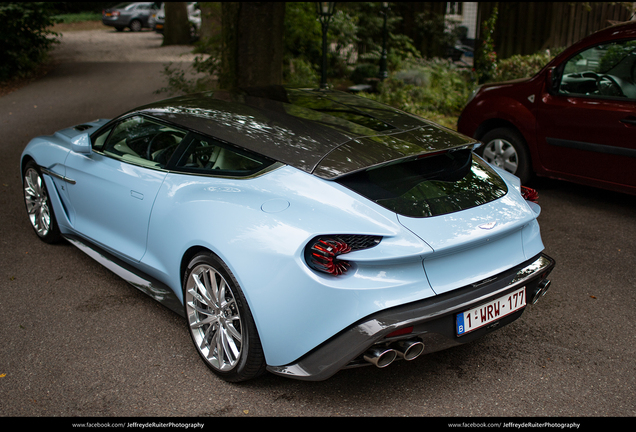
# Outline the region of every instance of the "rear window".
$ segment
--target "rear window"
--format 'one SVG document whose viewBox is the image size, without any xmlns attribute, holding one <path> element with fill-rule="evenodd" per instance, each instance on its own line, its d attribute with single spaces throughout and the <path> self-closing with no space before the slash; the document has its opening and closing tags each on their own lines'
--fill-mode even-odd
<svg viewBox="0 0 636 432">
<path fill-rule="evenodd" d="M 472 154 L 471 150 L 460 150 L 383 166 L 356 173 L 340 178 L 337 182 L 384 207 L 401 215 L 419 218 L 443 215 L 482 205 L 504 196 L 507 192 L 507 186 L 498 174 L 485 162 Z"/>
</svg>

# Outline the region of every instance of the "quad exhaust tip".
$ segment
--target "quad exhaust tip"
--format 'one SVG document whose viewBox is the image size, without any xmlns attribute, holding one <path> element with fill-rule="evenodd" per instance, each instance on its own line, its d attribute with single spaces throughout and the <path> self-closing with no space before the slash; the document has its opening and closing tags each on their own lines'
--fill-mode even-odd
<svg viewBox="0 0 636 432">
<path fill-rule="evenodd" d="M 421 355 L 424 350 L 424 345 L 422 342 L 415 340 L 406 340 L 396 342 L 389 347 L 371 347 L 363 356 L 364 360 L 374 365 L 379 368 L 383 368 L 389 366 L 395 359 L 400 358 L 409 361 L 413 360 Z"/>
<path fill-rule="evenodd" d="M 398 356 L 403 359 L 409 361 L 413 360 L 421 355 L 424 349 L 424 345 L 421 341 L 405 340 L 403 341 L 399 341 L 393 344 Z"/>
<path fill-rule="evenodd" d="M 536 304 L 538 300 L 546 294 L 551 284 L 551 281 L 546 279 L 546 280 L 541 281 L 538 286 L 538 289 L 535 294 L 531 302 L 532 305 Z"/>
<path fill-rule="evenodd" d="M 397 356 L 397 352 L 391 348 L 387 348 L 373 347 L 368 350 L 363 356 L 366 361 L 374 365 L 379 368 L 383 368 L 388 366 L 395 360 Z"/>
</svg>

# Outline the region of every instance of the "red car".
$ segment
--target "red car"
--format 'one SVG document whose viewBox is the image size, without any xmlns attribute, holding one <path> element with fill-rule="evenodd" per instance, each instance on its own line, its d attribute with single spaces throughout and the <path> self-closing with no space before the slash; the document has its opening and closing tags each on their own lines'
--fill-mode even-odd
<svg viewBox="0 0 636 432">
<path fill-rule="evenodd" d="M 458 120 L 458 131 L 481 140 L 484 144 L 479 151 L 486 160 L 515 174 L 525 183 L 535 174 L 636 195 L 636 22 L 609 27 L 585 38 L 570 47 L 557 56 L 532 78 L 483 85 L 475 91 Z"/>
</svg>

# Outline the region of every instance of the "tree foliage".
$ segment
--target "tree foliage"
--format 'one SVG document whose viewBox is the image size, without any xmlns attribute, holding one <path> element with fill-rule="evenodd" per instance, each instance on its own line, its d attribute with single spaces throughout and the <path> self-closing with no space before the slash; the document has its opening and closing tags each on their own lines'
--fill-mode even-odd
<svg viewBox="0 0 636 432">
<path fill-rule="evenodd" d="M 497 54 L 495 50 L 494 36 L 496 23 L 498 18 L 498 8 L 495 6 L 490 17 L 482 23 L 482 43 L 476 52 L 475 66 L 480 83 L 484 83 L 496 75 L 497 71 Z"/>
<path fill-rule="evenodd" d="M 50 3 L 42 2 L 0 2 L 0 57 L 0 81 L 5 81 L 11 78 L 26 76 L 45 60 L 54 43 L 58 42 L 56 38 L 57 34 L 46 28 L 54 24 L 53 16 L 54 12 Z"/>
<path fill-rule="evenodd" d="M 282 82 L 288 86 L 318 86 L 322 60 L 322 31 L 314 2 L 286 2 L 282 10 L 279 5 L 276 11 L 265 10 L 264 3 L 249 3 L 224 2 L 220 3 L 200 3 L 204 15 L 213 14 L 217 16 L 216 26 L 222 27 L 223 35 L 204 36 L 208 24 L 204 22 L 201 40 L 198 44 L 197 51 L 208 55 L 198 57 L 193 66 L 194 78 L 187 78 L 192 75 L 171 66 L 165 69 L 170 84 L 163 91 L 188 93 L 208 89 L 214 84 L 210 77 L 219 78 L 220 87 L 236 86 L 234 79 L 244 82 L 252 82 L 240 78 L 239 73 L 243 67 L 257 68 L 257 54 L 271 51 L 271 47 L 282 45 L 282 55 L 276 51 L 278 58 L 272 54 L 266 55 L 258 76 L 263 83 L 280 83 L 277 71 L 274 76 L 269 70 L 273 65 L 282 63 Z M 335 13 L 329 22 L 327 38 L 329 46 L 327 58 L 327 76 L 337 81 L 361 83 L 368 78 L 377 78 L 383 40 L 384 12 L 381 3 L 374 2 L 337 3 Z M 422 53 L 414 46 L 413 41 L 399 30 L 403 17 L 389 9 L 387 16 L 388 64 L 390 72 L 399 69 L 402 63 L 422 57 Z M 246 30 L 238 30 L 241 20 L 246 23 L 248 18 L 239 14 L 248 12 L 253 22 L 245 27 L 258 37 L 250 43 L 237 41 Z M 440 40 L 438 45 L 446 43 L 449 35 L 432 35 Z M 241 66 L 236 63 L 241 57 L 248 60 Z M 259 46 L 248 56 L 245 49 Z M 264 10 L 252 10 L 247 8 L 260 8 Z M 282 40 L 279 32 L 282 24 Z"/>
</svg>

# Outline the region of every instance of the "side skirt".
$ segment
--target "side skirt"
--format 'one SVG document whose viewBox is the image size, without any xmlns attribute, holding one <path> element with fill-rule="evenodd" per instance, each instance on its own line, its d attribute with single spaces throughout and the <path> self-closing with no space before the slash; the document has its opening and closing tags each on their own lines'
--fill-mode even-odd
<svg viewBox="0 0 636 432">
<path fill-rule="evenodd" d="M 175 294 L 168 286 L 120 260 L 97 246 L 75 236 L 71 235 L 64 235 L 65 239 L 99 263 L 141 291 L 181 316 L 185 318 L 183 305 Z"/>
</svg>

